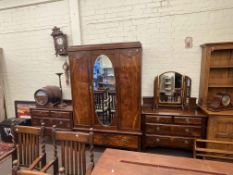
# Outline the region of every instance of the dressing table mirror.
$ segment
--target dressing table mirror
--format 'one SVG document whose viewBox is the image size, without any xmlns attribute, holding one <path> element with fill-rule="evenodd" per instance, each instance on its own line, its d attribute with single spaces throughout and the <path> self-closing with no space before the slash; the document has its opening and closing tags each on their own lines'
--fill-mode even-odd
<svg viewBox="0 0 233 175">
<path fill-rule="evenodd" d="M 178 106 L 182 107 L 182 109 L 189 103 L 191 92 L 191 79 L 187 76 L 174 71 L 169 71 L 163 73 L 159 75 L 155 78 L 154 87 L 154 107 L 157 108 L 160 106 Z"/>
</svg>

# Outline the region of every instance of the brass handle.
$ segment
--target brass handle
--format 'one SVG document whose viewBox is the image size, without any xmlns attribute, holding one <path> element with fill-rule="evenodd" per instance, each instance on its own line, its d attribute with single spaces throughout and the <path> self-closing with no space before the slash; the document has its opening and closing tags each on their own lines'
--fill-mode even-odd
<svg viewBox="0 0 233 175">
<path fill-rule="evenodd" d="M 128 139 L 124 138 L 122 138 L 123 145 L 124 144 L 128 144 Z"/>
</svg>

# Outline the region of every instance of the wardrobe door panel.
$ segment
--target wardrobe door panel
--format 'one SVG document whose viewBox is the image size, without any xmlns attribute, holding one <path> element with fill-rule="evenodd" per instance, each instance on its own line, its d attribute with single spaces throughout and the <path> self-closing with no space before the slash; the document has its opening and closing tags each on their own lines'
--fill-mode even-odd
<svg viewBox="0 0 233 175">
<path fill-rule="evenodd" d="M 70 56 L 70 63 L 71 79 L 72 99 L 73 103 L 74 121 L 74 127 L 80 127 L 80 126 L 84 127 L 88 127 L 91 125 L 92 121 L 91 119 L 92 115 L 91 105 L 90 105 L 92 102 L 90 94 L 90 89 L 91 87 L 89 81 L 89 71 L 88 67 L 89 67 L 88 59 L 86 58 L 90 57 L 90 55 L 87 51 L 80 51 L 77 53 L 71 53 Z"/>
<path fill-rule="evenodd" d="M 140 130 L 140 99 L 141 93 L 140 95 L 141 81 L 141 58 L 140 60 L 141 54 L 141 49 L 137 48 L 133 49 L 120 49 L 119 54 L 120 63 L 119 72 L 119 80 L 120 88 L 118 89 L 120 98 L 120 103 L 119 103 L 121 111 L 120 120 L 120 129 L 125 130 Z"/>
</svg>

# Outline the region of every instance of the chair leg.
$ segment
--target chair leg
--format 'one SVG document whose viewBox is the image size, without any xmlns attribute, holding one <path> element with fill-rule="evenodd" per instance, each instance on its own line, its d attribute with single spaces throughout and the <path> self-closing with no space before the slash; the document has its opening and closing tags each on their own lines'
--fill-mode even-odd
<svg viewBox="0 0 233 175">
<path fill-rule="evenodd" d="M 54 175 L 59 175 L 58 164 L 58 160 L 57 157 L 54 163 L 53 168 Z"/>
<path fill-rule="evenodd" d="M 19 170 L 19 164 L 18 160 L 14 160 L 13 163 L 12 171 L 12 175 L 17 175 L 17 171 Z"/>
</svg>

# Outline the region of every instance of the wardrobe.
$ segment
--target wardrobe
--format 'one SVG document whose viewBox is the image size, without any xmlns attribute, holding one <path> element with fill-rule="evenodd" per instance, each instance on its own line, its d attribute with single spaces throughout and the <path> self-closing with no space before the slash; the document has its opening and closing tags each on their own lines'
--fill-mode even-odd
<svg viewBox="0 0 233 175">
<path fill-rule="evenodd" d="M 140 42 L 129 42 L 127 43 L 97 44 L 89 45 L 73 46 L 69 47 L 69 56 L 71 79 L 71 85 L 73 109 L 73 118 L 74 130 L 88 132 L 90 128 L 93 128 L 94 134 L 94 144 L 115 147 L 140 150 L 141 146 L 141 121 L 140 117 L 141 111 L 141 66 L 142 50 Z"/>
</svg>

